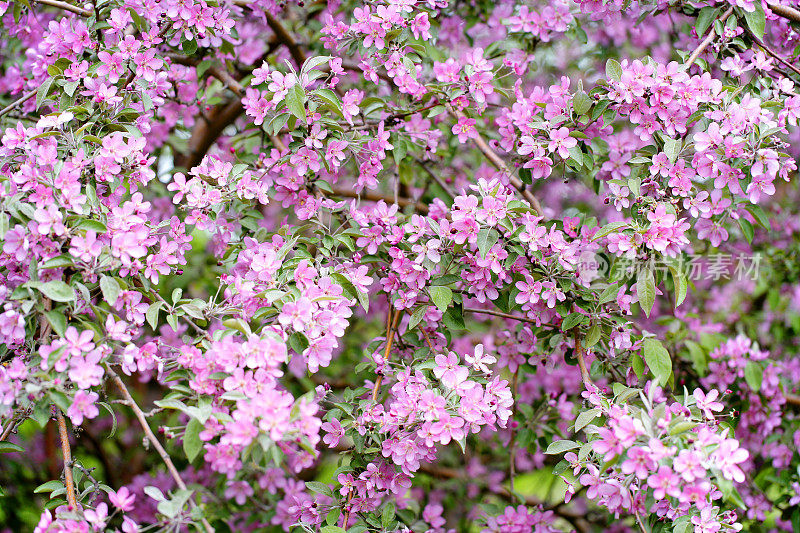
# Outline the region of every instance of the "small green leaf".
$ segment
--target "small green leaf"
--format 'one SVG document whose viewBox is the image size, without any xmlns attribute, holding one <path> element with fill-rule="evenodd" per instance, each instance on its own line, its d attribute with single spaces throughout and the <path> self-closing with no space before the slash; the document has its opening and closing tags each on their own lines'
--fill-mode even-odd
<svg viewBox="0 0 800 533">
<path fill-rule="evenodd" d="M 751 223 L 745 218 L 739 217 L 738 223 L 742 232 L 748 243 L 752 243 L 754 235 L 754 229 Z"/>
<path fill-rule="evenodd" d="M 2 441 L 0 444 L 0 453 L 10 453 L 12 452 L 21 453 L 25 451 L 22 447 L 16 444 L 6 441 Z"/>
<path fill-rule="evenodd" d="M 150 305 L 145 313 L 146 320 L 153 330 L 155 330 L 157 326 L 158 322 L 158 318 L 159 312 L 164 302 L 159 301 L 155 301 Z"/>
<path fill-rule="evenodd" d="M 556 455 L 561 454 L 567 451 L 580 447 L 580 444 L 574 441 L 568 440 L 559 440 L 551 443 L 546 450 L 545 454 L 552 455 Z"/>
<path fill-rule="evenodd" d="M 664 144 L 664 152 L 672 163 L 676 162 L 681 149 L 682 143 L 679 139 L 666 138 Z"/>
<path fill-rule="evenodd" d="M 62 482 L 57 480 L 51 480 L 37 487 L 33 492 L 37 494 L 46 492 L 50 493 L 63 488 L 64 486 Z"/>
<path fill-rule="evenodd" d="M 75 294 L 73 288 L 61 280 L 54 280 L 46 283 L 36 282 L 34 286 L 48 298 L 53 301 L 60 302 L 70 302 L 75 300 Z"/>
<path fill-rule="evenodd" d="M 573 312 L 568 315 L 563 321 L 561 327 L 562 331 L 567 331 L 586 320 L 588 320 L 586 316 L 582 314 L 577 312 Z"/>
<path fill-rule="evenodd" d="M 596 418 L 600 413 L 600 409 L 595 408 L 590 410 L 586 411 L 580 413 L 576 419 L 574 426 L 574 431 L 577 432 L 581 430 Z"/>
<path fill-rule="evenodd" d="M 326 484 L 321 482 L 315 481 L 306 481 L 306 487 L 310 490 L 316 493 L 322 494 L 330 497 L 334 497 L 332 489 Z"/>
<path fill-rule="evenodd" d="M 606 64 L 605 71 L 607 79 L 615 81 L 620 81 L 622 73 L 622 69 L 620 63 L 614 59 L 609 59 Z"/>
<path fill-rule="evenodd" d="M 746 365 L 745 370 L 745 379 L 750 388 L 755 392 L 760 391 L 763 380 L 763 368 L 757 363 L 753 361 L 749 361 Z"/>
<path fill-rule="evenodd" d="M 695 26 L 696 34 L 701 37 L 704 35 L 713 22 L 718 18 L 722 8 L 716 8 L 708 6 L 702 9 L 696 19 Z"/>
<path fill-rule="evenodd" d="M 653 375 L 658 379 L 661 385 L 665 385 L 672 374 L 672 362 L 669 353 L 663 346 L 661 342 L 653 338 L 646 338 L 643 343 L 643 353 L 644 359 Z"/>
<path fill-rule="evenodd" d="M 394 502 L 389 502 L 384 504 L 381 518 L 381 523 L 384 529 L 388 531 L 390 528 L 390 526 L 394 520 L 396 510 Z"/>
<path fill-rule="evenodd" d="M 288 91 L 285 101 L 287 107 L 292 114 L 299 119 L 304 121 L 306 120 L 305 99 L 306 97 L 304 89 L 300 83 L 295 83 Z"/>
<path fill-rule="evenodd" d="M 432 286 L 428 288 L 428 290 L 432 301 L 443 314 L 446 311 L 453 299 L 453 294 L 451 288 L 444 286 Z"/>
<path fill-rule="evenodd" d="M 602 331 L 599 325 L 593 325 L 586 334 L 584 338 L 584 346 L 586 349 L 590 348 L 596 344 L 600 339 Z"/>
<path fill-rule="evenodd" d="M 45 315 L 48 321 L 57 335 L 61 336 L 65 333 L 67 321 L 65 315 L 61 312 L 54 310 L 45 312 Z"/>
<path fill-rule="evenodd" d="M 423 305 L 415 309 L 410 318 L 407 327 L 407 331 L 411 331 L 420 323 L 424 316 L 427 310 L 427 306 Z"/>
<path fill-rule="evenodd" d="M 499 236 L 498 232 L 490 228 L 484 228 L 478 233 L 477 240 L 477 245 L 479 254 L 482 259 L 485 259 L 488 252 L 499 240 Z"/>
<path fill-rule="evenodd" d="M 648 268 L 639 271 L 636 287 L 639 302 L 642 309 L 648 317 L 654 305 L 655 299 L 655 284 L 653 271 Z"/>
<path fill-rule="evenodd" d="M 187 425 L 183 438 L 183 448 L 187 458 L 191 462 L 194 460 L 203 448 L 203 443 L 198 434 L 203 430 L 203 426 L 197 419 L 192 418 Z"/>
<path fill-rule="evenodd" d="M 119 283 L 115 279 L 103 274 L 100 278 L 99 283 L 104 300 L 110 305 L 114 305 L 121 291 Z"/>
<path fill-rule="evenodd" d="M 591 108 L 592 102 L 591 98 L 583 91 L 579 91 L 574 95 L 573 100 L 573 108 L 575 112 L 578 116 L 586 114 L 589 110 Z"/>
</svg>

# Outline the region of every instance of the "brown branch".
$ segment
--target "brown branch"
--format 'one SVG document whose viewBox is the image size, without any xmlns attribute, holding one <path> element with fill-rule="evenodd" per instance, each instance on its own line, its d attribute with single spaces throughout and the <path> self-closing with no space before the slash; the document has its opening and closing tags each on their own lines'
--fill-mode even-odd
<svg viewBox="0 0 800 533">
<path fill-rule="evenodd" d="M 398 197 L 395 202 L 394 195 L 385 195 L 380 193 L 365 191 L 360 193 L 351 189 L 335 188 L 331 191 L 333 195 L 349 198 L 361 199 L 378 202 L 382 200 L 391 205 L 395 203 L 401 207 L 410 206 L 414 206 L 415 210 L 423 214 L 428 212 L 428 206 L 423 203 L 415 201 L 412 199 L 404 197 Z"/>
<path fill-rule="evenodd" d="M 170 457 L 156 437 L 151 429 L 143 412 L 131 395 L 124 383 L 115 371 L 108 364 L 106 367 L 110 377 L 122 394 L 127 404 L 133 411 L 149 441 L 154 447 L 164 463 L 179 489 L 187 491 L 187 487 Z M 202 517 L 201 521 L 205 529 L 208 533 L 213 533 L 213 529 L 206 519 Z M 195 505 L 194 501 L 190 499 L 191 505 Z"/>
<path fill-rule="evenodd" d="M 513 187 L 518 190 L 540 216 L 544 215 L 543 209 L 539 201 L 518 177 L 514 175 L 502 159 L 488 144 L 479 133 L 478 136 L 472 140 L 477 147 L 495 168 L 505 173 Z M 448 104 L 447 108 L 451 115 L 459 119 L 465 116 L 461 111 L 454 108 Z"/>
<path fill-rule="evenodd" d="M 795 394 L 784 394 L 784 398 L 785 398 L 787 404 L 794 406 L 800 406 L 800 396 Z"/>
<path fill-rule="evenodd" d="M 272 29 L 279 41 L 283 43 L 288 49 L 293 59 L 298 67 L 302 67 L 307 58 L 304 52 L 293 38 L 280 22 L 276 19 L 267 11 L 265 11 L 266 20 L 270 28 Z"/>
<path fill-rule="evenodd" d="M 793 65 L 787 61 L 768 46 L 750 30 L 746 29 L 752 40 L 758 44 L 766 53 L 791 70 L 796 74 L 800 75 L 800 69 Z"/>
<path fill-rule="evenodd" d="M 789 6 L 785 6 L 780 4 L 767 2 L 768 5 L 773 13 L 777 15 L 792 21 L 800 23 L 800 11 L 794 8 Z"/>
<path fill-rule="evenodd" d="M 585 354 L 581 342 L 580 333 L 576 330 L 574 335 L 575 351 L 579 367 L 583 382 L 588 391 L 590 390 L 595 386 L 591 378 L 585 362 Z"/>
<path fill-rule="evenodd" d="M 4 108 L 0 110 L 0 117 L 8 113 L 31 98 L 37 94 L 38 88 L 32 90 L 21 97 Z"/>
<path fill-rule="evenodd" d="M 390 306 L 387 322 L 386 345 L 384 355 L 384 365 L 387 363 L 393 343 L 395 330 L 403 313 L 403 310 L 398 310 L 392 319 L 393 308 Z M 383 379 L 383 374 L 379 374 L 373 387 L 372 396 L 372 401 L 377 403 L 377 399 Z"/>
<path fill-rule="evenodd" d="M 71 4 L 57 0 L 34 0 L 38 3 L 54 7 L 77 14 L 83 17 L 90 17 L 92 14 L 92 12 Z"/>
<path fill-rule="evenodd" d="M 533 319 L 523 316 L 514 315 L 490 309 L 468 308 L 464 308 L 463 311 L 468 312 L 482 314 L 486 314 L 509 319 L 530 323 L 538 325 L 543 325 Z"/>
<path fill-rule="evenodd" d="M 67 500 L 70 507 L 74 510 L 78 509 L 75 487 L 72 470 L 72 461 L 70 444 L 65 419 L 60 408 L 56 407 L 56 418 L 57 418 L 62 454 L 64 462 L 64 474 Z"/>
<path fill-rule="evenodd" d="M 712 24 L 706 37 L 693 52 L 685 63 L 688 69 L 697 59 L 700 55 L 708 46 L 713 40 L 715 36 L 715 30 Z M 733 11 L 733 6 L 731 6 L 723 13 L 719 20 L 723 24 Z"/>
</svg>

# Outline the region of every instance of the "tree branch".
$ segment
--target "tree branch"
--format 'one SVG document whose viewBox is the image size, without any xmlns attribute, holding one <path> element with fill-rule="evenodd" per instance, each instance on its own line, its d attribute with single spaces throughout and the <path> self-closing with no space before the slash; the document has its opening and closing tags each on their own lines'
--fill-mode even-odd
<svg viewBox="0 0 800 533">
<path fill-rule="evenodd" d="M 61 444 L 62 454 L 64 462 L 64 474 L 66 490 L 66 495 L 69 506 L 74 510 L 78 509 L 75 487 L 72 470 L 72 461 L 70 444 L 65 419 L 60 408 L 56 406 L 55 408 Z"/>
<path fill-rule="evenodd" d="M 706 37 L 693 52 L 685 63 L 688 68 L 696 61 L 700 55 L 708 46 L 712 42 L 716 35 L 715 30 L 712 24 Z M 724 23 L 733 11 L 733 6 L 730 6 L 723 14 L 720 18 L 720 22 Z"/>
<path fill-rule="evenodd" d="M 589 390 L 595 386 L 591 378 L 585 362 L 585 354 L 581 342 L 580 333 L 576 330 L 574 336 L 575 350 L 582 379 L 585 387 Z"/>
<path fill-rule="evenodd" d="M 92 14 L 92 12 L 65 2 L 57 0 L 34 0 L 38 3 L 54 7 L 77 14 L 83 17 L 90 17 Z"/>
<path fill-rule="evenodd" d="M 543 208 L 538 200 L 526 187 L 519 178 L 512 173 L 503 160 L 488 144 L 479 133 L 478 136 L 472 140 L 477 147 L 495 168 L 505 173 L 513 187 L 517 189 L 536 211 L 540 216 L 544 215 Z M 465 116 L 461 111 L 454 108 L 447 103 L 447 108 L 451 115 L 458 119 Z"/>
<path fill-rule="evenodd" d="M 21 97 L 4 108 L 0 110 L 0 117 L 8 113 L 31 98 L 37 94 L 39 88 L 36 88 L 25 94 Z"/>
<path fill-rule="evenodd" d="M 351 189 L 338 188 L 334 188 L 331 194 L 348 198 L 362 199 L 377 202 L 382 200 L 391 205 L 395 203 L 402 207 L 410 205 L 414 206 L 415 210 L 424 214 L 428 212 L 428 206 L 424 204 L 405 197 L 398 197 L 395 202 L 394 195 L 386 195 L 375 192 L 364 191 L 359 193 Z"/>
<path fill-rule="evenodd" d="M 188 489 L 180 474 L 166 451 L 160 443 L 151 429 L 143 412 L 131 395 L 124 383 L 115 371 L 109 365 L 105 365 L 110 377 L 122 394 L 128 405 L 133 411 L 148 439 L 155 449 L 165 464 L 169 472 L 179 489 L 184 490 Z M 214 530 L 205 518 L 200 519 L 207 533 L 213 533 Z M 194 501 L 190 499 L 191 504 L 195 506 Z"/>
<path fill-rule="evenodd" d="M 768 5 L 773 13 L 777 15 L 792 21 L 800 23 L 800 11 L 794 8 L 789 6 L 785 6 L 780 4 L 767 2 Z"/>
</svg>

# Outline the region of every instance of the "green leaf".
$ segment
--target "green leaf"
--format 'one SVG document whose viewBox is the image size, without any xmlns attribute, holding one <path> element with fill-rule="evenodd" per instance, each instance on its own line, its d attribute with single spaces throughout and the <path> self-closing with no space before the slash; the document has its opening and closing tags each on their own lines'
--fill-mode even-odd
<svg viewBox="0 0 800 533">
<path fill-rule="evenodd" d="M 424 316 L 428 306 L 423 305 L 415 309 L 410 318 L 407 327 L 407 331 L 411 331 L 420 323 Z"/>
<path fill-rule="evenodd" d="M 394 520 L 396 510 L 394 502 L 389 502 L 384 504 L 381 518 L 381 523 L 384 529 L 388 531 L 390 528 L 390 526 Z"/>
<path fill-rule="evenodd" d="M 574 431 L 577 432 L 581 430 L 596 418 L 600 413 L 600 409 L 595 408 L 590 410 L 586 411 L 580 413 L 576 419 L 574 426 Z"/>
<path fill-rule="evenodd" d="M 37 487 L 33 492 L 37 494 L 46 492 L 50 493 L 63 488 L 64 486 L 62 482 L 57 480 L 51 480 Z"/>
<path fill-rule="evenodd" d="M 22 447 L 16 444 L 6 441 L 2 441 L 0 444 L 0 453 L 10 453 L 12 452 L 21 453 L 25 451 Z"/>
<path fill-rule="evenodd" d="M 573 312 L 566 317 L 563 321 L 561 327 L 562 331 L 567 331 L 586 320 L 588 318 L 582 314 L 577 312 Z"/>
<path fill-rule="evenodd" d="M 315 481 L 306 481 L 306 487 L 310 490 L 316 493 L 322 494 L 330 497 L 334 497 L 333 492 L 329 485 L 321 482 Z"/>
<path fill-rule="evenodd" d="M 738 223 L 742 232 L 748 243 L 752 243 L 754 235 L 754 229 L 751 223 L 745 218 L 739 217 Z"/>
<path fill-rule="evenodd" d="M 145 313 L 146 320 L 153 330 L 155 330 L 157 326 L 158 322 L 158 318 L 159 312 L 164 302 L 159 301 L 155 301 L 150 305 Z"/>
<path fill-rule="evenodd" d="M 595 241 L 621 228 L 625 228 L 629 227 L 629 223 L 625 222 L 613 222 L 605 225 L 594 234 L 592 240 Z"/>
<path fill-rule="evenodd" d="M 446 328 L 450 330 L 461 330 L 466 329 L 463 314 L 463 310 L 460 304 L 450 308 L 444 314 L 442 321 Z"/>
<path fill-rule="evenodd" d="M 46 283 L 36 282 L 29 282 L 32 286 L 40 291 L 48 298 L 53 301 L 60 302 L 70 302 L 75 300 L 75 294 L 73 288 L 61 280 L 54 280 Z"/>
<path fill-rule="evenodd" d="M 287 107 L 293 116 L 304 121 L 306 120 L 305 99 L 305 91 L 300 83 L 295 83 L 288 91 L 285 101 Z"/>
<path fill-rule="evenodd" d="M 664 144 L 664 152 L 668 157 L 670 161 L 674 164 L 676 162 L 682 146 L 682 142 L 678 139 L 666 138 Z"/>
<path fill-rule="evenodd" d="M 648 338 L 643 341 L 643 357 L 653 375 L 658 379 L 661 385 L 667 384 L 672 373 L 672 362 L 669 353 L 663 346 L 661 342 L 653 338 Z"/>
<path fill-rule="evenodd" d="M 718 18 L 722 8 L 714 8 L 709 6 L 702 9 L 697 17 L 695 25 L 695 29 L 698 36 L 702 37 L 714 21 Z"/>
<path fill-rule="evenodd" d="M 57 335 L 62 336 L 66 329 L 67 320 L 65 316 L 62 312 L 52 310 L 44 313 L 48 321 Z"/>
<path fill-rule="evenodd" d="M 550 443 L 545 453 L 545 454 L 552 455 L 556 455 L 561 454 L 567 451 L 580 447 L 580 444 L 574 441 L 568 440 L 560 440 Z"/>
<path fill-rule="evenodd" d="M 687 295 L 688 283 L 687 279 L 684 273 L 672 265 L 668 265 L 673 279 L 675 294 L 675 308 L 681 305 Z"/>
<path fill-rule="evenodd" d="M 751 12 L 744 11 L 743 13 L 745 21 L 748 27 L 757 38 L 762 39 L 764 35 L 766 24 L 766 20 L 765 13 L 761 4 L 762 3 L 754 3 L 755 11 Z"/>
<path fill-rule="evenodd" d="M 576 114 L 580 116 L 586 114 L 589 110 L 591 108 L 592 102 L 591 98 L 583 91 L 579 91 L 574 95 L 573 100 L 573 108 Z"/>
<path fill-rule="evenodd" d="M 477 245 L 479 254 L 482 259 L 485 259 L 488 252 L 499 240 L 499 236 L 498 232 L 490 228 L 484 228 L 478 233 L 477 240 Z"/>
<path fill-rule="evenodd" d="M 430 286 L 428 291 L 433 302 L 442 313 L 446 311 L 453 298 L 452 290 L 448 287 L 444 286 Z"/>
<path fill-rule="evenodd" d="M 320 529 L 320 533 L 347 533 L 346 530 L 341 527 L 334 525 L 326 525 Z"/>
<path fill-rule="evenodd" d="M 586 349 L 590 348 L 596 344 L 600 339 L 602 331 L 599 325 L 593 325 L 588 331 L 583 339 L 584 343 L 583 344 Z"/>
<path fill-rule="evenodd" d="M 649 268 L 639 270 L 639 272 L 636 287 L 639 302 L 642 309 L 648 318 L 654 305 L 655 299 L 655 284 L 653 271 Z"/>
<path fill-rule="evenodd" d="M 42 264 L 40 268 L 45 269 L 56 268 L 61 267 L 72 266 L 74 263 L 73 258 L 68 254 L 63 254 L 48 260 Z"/>
<path fill-rule="evenodd" d="M 745 370 L 745 379 L 747 383 L 754 392 L 759 392 L 763 381 L 763 368 L 757 363 L 753 361 L 749 361 L 746 365 Z"/>
<path fill-rule="evenodd" d="M 110 305 L 114 305 L 121 291 L 119 283 L 115 279 L 105 275 L 102 275 L 99 281 L 99 284 L 105 301 Z"/>
<path fill-rule="evenodd" d="M 707 357 L 705 352 L 702 347 L 693 341 L 686 339 L 685 344 L 688 350 L 695 369 L 702 378 L 704 376 L 708 365 Z"/>
<path fill-rule="evenodd" d="M 745 208 L 752 214 L 752 215 L 761 226 L 767 230 L 771 230 L 771 224 L 769 219 L 763 209 L 758 205 L 750 205 Z"/>
<path fill-rule="evenodd" d="M 307 347 L 309 346 L 309 342 L 307 338 L 303 333 L 299 332 L 295 332 L 288 338 L 288 346 L 292 349 L 298 354 L 302 354 Z"/>
<path fill-rule="evenodd" d="M 617 81 L 621 80 L 622 70 L 620 63 L 614 59 L 609 59 L 606 64 L 605 71 L 607 79 Z"/>
<path fill-rule="evenodd" d="M 38 88 L 36 94 L 36 108 L 37 111 L 47 97 L 54 82 L 59 76 L 47 78 Z"/>
<path fill-rule="evenodd" d="M 203 443 L 198 434 L 203 430 L 203 426 L 197 419 L 192 418 L 187 425 L 183 439 L 183 448 L 187 458 L 191 463 L 198 455 L 203 447 Z"/>
</svg>

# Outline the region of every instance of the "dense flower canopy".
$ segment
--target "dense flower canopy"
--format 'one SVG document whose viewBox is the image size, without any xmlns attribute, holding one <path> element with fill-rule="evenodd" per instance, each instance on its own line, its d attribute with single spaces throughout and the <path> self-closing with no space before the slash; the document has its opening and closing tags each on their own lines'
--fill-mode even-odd
<svg viewBox="0 0 800 533">
<path fill-rule="evenodd" d="M 800 531 L 800 201 L 796 159 L 800 153 L 800 7 L 791 0 L 529 0 L 322 0 L 277 3 L 273 0 L 0 0 L 0 527 L 3 531 L 76 532 L 217 531 L 502 533 L 619 531 L 661 532 Z"/>
</svg>

